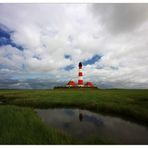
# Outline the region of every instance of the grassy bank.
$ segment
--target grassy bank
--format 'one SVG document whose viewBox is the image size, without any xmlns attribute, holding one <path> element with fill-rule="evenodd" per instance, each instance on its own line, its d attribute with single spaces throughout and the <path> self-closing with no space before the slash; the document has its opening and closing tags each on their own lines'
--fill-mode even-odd
<svg viewBox="0 0 148 148">
<path fill-rule="evenodd" d="M 19 145 L 26 144 L 43 144 L 41 145 L 48 144 L 112 144 L 114 143 L 110 140 L 106 139 L 98 139 L 97 137 L 91 138 L 85 141 L 81 141 L 80 139 L 76 139 L 64 132 L 56 129 L 51 128 L 42 121 L 37 115 L 33 109 L 33 108 L 24 107 L 20 107 L 12 105 L 1 105 L 0 108 L 0 144 L 4 144 L 6 145 L 11 144 L 15 145 L 16 144 L 21 144 Z"/>
<path fill-rule="evenodd" d="M 84 90 L 71 90 L 73 89 L 68 90 L 64 90 L 60 89 L 62 90 L 1 90 L 0 93 L 0 100 L 1 100 L 6 103 L 13 104 L 21 106 L 33 107 L 38 108 L 59 107 L 79 107 L 79 108 L 92 110 L 97 112 L 101 112 L 109 114 L 113 114 L 118 115 L 131 120 L 135 120 L 136 122 L 140 122 L 146 125 L 148 125 L 148 90 Z"/>
<path fill-rule="evenodd" d="M 5 105 L 7 106 L 0 106 L 0 144 L 68 144 L 72 143 L 71 138 L 67 135 L 65 133 L 61 133 L 54 129 L 51 129 L 42 122 L 41 120 L 35 113 L 32 108 L 25 108 L 13 106 Z"/>
<path fill-rule="evenodd" d="M 56 90 L 0 90 L 0 103 L 1 101 L 0 110 L 0 115 L 1 119 L 0 126 L 0 144 L 111 144 L 112 142 L 107 139 L 101 139 L 93 138 L 86 141 L 79 141 L 60 131 L 50 128 L 44 123 L 41 120 L 34 111 L 33 108 L 38 108 L 61 107 L 78 107 L 82 109 L 88 109 L 96 112 L 100 112 L 104 113 L 117 115 L 121 116 L 130 120 L 134 120 L 148 126 L 148 90 L 96 90 L 82 89 L 78 90 L 68 89 L 60 89 Z"/>
</svg>

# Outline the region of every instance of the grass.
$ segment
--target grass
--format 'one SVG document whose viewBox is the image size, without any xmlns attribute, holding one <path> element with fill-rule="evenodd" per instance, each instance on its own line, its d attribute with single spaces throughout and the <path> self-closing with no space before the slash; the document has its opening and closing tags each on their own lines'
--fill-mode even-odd
<svg viewBox="0 0 148 148">
<path fill-rule="evenodd" d="M 92 110 L 98 112 L 100 112 L 118 115 L 135 121 L 144 123 L 144 124 L 148 125 L 148 90 L 79 90 L 26 90 L 2 90 L 4 91 L 0 91 L 0 100 L 5 100 L 6 103 L 22 106 L 32 107 L 39 108 L 60 107 L 77 107 Z"/>
<path fill-rule="evenodd" d="M 71 90 L 59 89 L 55 90 L 0 90 L 0 101 L 10 105 L 0 105 L 0 114 L 2 122 L 0 122 L 0 128 L 4 129 L 0 133 L 6 133 L 0 135 L 0 143 L 23 143 L 36 144 L 40 143 L 50 144 L 75 143 L 69 136 L 59 132 L 60 131 L 51 131 L 54 129 L 49 129 L 37 116 L 34 112 L 32 108 L 67 107 L 78 107 L 82 109 L 88 109 L 96 112 L 100 112 L 104 113 L 117 115 L 129 120 L 133 120 L 148 126 L 148 90 L 122 90 L 118 89 L 114 90 L 88 90 L 83 89 L 77 90 Z M 93 141 L 88 141 L 85 143 L 98 143 L 105 144 L 104 140 L 95 140 Z M 17 135 L 17 129 L 15 132 L 15 126 L 19 126 L 20 124 L 21 126 Z M 12 124 L 8 122 L 10 119 L 13 121 Z M 5 128 L 10 127 L 8 131 L 7 133 Z M 14 106 L 12 105 L 22 106 L 22 108 Z M 38 129 L 43 129 L 36 132 L 37 129 Z M 13 141 L 12 138 L 8 137 L 15 137 Z M 8 114 L 6 118 L 4 114 Z M 11 118 L 9 115 L 12 112 L 10 116 L 13 115 Z M 34 138 L 34 133 L 36 133 L 35 137 Z M 46 138 L 40 138 L 44 136 Z M 58 137 L 63 137 L 61 139 Z M 14 120 L 12 117 L 15 117 Z M 75 142 L 80 143 L 82 142 Z M 7 122 L 9 123 L 5 124 Z"/>
<path fill-rule="evenodd" d="M 31 108 L 27 108 L 12 106 L 7 105 L 5 106 L 0 106 L 0 144 L 58 144 L 68 144 L 72 143 L 71 139 L 69 136 L 54 129 L 51 129 L 41 121 L 41 120 L 35 113 Z"/>
</svg>

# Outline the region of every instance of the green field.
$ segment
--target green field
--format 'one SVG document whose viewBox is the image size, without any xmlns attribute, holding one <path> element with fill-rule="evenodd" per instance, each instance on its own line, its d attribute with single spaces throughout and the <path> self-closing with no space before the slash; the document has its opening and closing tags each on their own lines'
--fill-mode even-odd
<svg viewBox="0 0 148 148">
<path fill-rule="evenodd" d="M 95 112 L 100 112 L 104 114 L 108 114 L 122 117 L 122 118 L 134 121 L 148 126 L 148 90 L 122 90 L 118 89 L 112 90 L 95 90 L 83 89 L 79 90 L 65 89 L 59 89 L 55 90 L 0 90 L 0 100 L 1 104 L 0 109 L 0 132 L 0 144 L 78 144 L 82 141 L 76 141 L 69 135 L 60 131 L 48 127 L 36 114 L 32 108 L 38 108 L 71 107 L 91 110 Z M 107 140 L 95 139 L 90 141 L 82 142 L 87 144 L 89 143 L 100 144 L 109 143 Z"/>
</svg>

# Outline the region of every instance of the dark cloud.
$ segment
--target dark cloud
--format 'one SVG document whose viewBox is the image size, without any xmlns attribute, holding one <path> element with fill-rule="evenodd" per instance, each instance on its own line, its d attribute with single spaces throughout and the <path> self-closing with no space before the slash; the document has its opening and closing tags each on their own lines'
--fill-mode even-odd
<svg viewBox="0 0 148 148">
<path fill-rule="evenodd" d="M 0 79 L 0 89 L 51 89 L 56 86 L 61 86 L 66 85 L 62 82 L 51 82 L 47 80 L 31 79 L 21 80 L 7 79 L 3 79 L 5 80 Z"/>
<path fill-rule="evenodd" d="M 112 33 L 120 33 L 129 32 L 134 30 L 144 23 L 144 22 L 148 20 L 148 4 L 143 4 L 139 3 L 135 4 L 131 3 L 130 4 L 124 3 L 116 4 L 93 4 L 91 8 L 92 11 L 94 15 L 99 21 L 99 23 L 100 23 Z"/>
</svg>

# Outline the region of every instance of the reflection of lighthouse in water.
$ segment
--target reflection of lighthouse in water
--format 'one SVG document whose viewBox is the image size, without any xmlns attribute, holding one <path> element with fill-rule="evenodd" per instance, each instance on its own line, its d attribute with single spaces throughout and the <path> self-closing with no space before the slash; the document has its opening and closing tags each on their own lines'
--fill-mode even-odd
<svg viewBox="0 0 148 148">
<path fill-rule="evenodd" d="M 83 113 L 81 112 L 79 112 L 79 117 L 80 123 L 83 119 Z"/>
<path fill-rule="evenodd" d="M 78 77 L 78 85 L 79 87 L 83 87 L 84 86 L 83 83 L 83 76 L 82 67 L 82 63 L 80 62 L 78 66 L 79 66 L 79 70 L 78 75 L 79 79 Z"/>
</svg>

